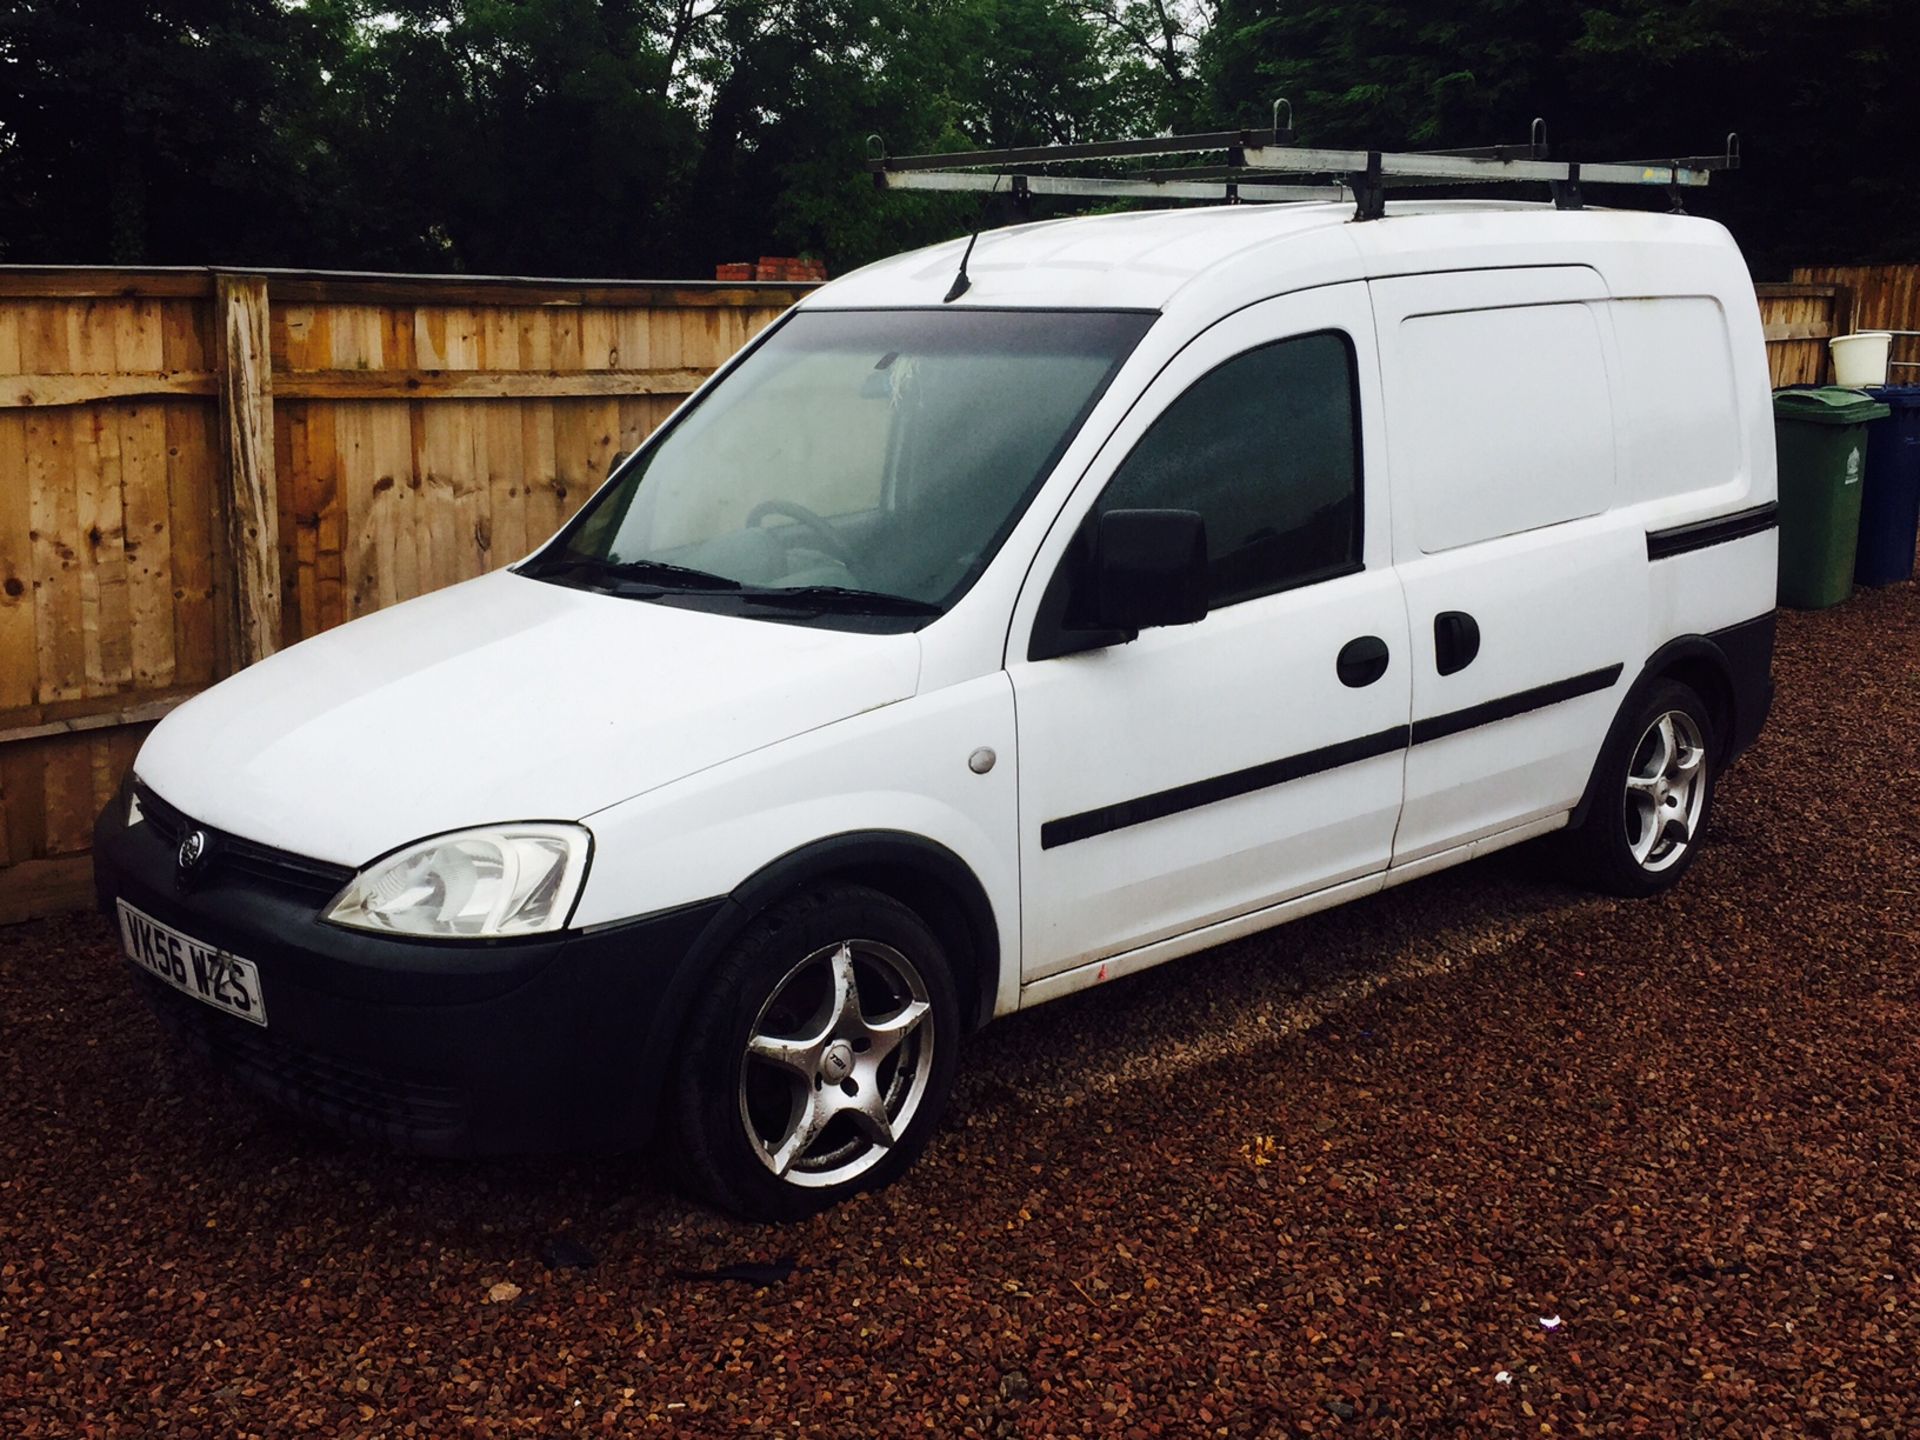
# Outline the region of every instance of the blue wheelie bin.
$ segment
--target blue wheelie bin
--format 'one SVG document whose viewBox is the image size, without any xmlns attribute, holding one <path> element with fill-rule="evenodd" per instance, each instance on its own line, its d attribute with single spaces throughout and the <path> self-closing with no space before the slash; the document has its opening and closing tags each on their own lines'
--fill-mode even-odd
<svg viewBox="0 0 1920 1440">
<path fill-rule="evenodd" d="M 1877 587 L 1911 578 L 1914 571 L 1917 533 L 1920 529 L 1920 385 L 1873 388 L 1866 392 L 1889 407 L 1891 414 L 1868 424 L 1862 494 L 1862 509 L 1855 567 L 1855 583 Z"/>
</svg>

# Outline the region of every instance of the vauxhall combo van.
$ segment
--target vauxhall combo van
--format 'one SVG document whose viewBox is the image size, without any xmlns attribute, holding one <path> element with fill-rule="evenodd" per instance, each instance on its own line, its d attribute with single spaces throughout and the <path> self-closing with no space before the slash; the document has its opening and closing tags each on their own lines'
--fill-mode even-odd
<svg viewBox="0 0 1920 1440">
<path fill-rule="evenodd" d="M 994 1018 L 1548 833 L 1575 874 L 1606 892 L 1647 897 L 1677 883 L 1697 858 L 1719 775 L 1756 736 L 1769 710 L 1777 540 L 1768 376 L 1753 286 L 1727 232 L 1698 218 L 1498 203 L 1419 202 L 1361 225 L 1339 204 L 1258 205 L 1039 222 L 981 236 L 960 295 L 957 242 L 884 261 L 815 291 L 716 374 L 540 550 L 502 571 L 371 615 L 286 650 L 194 698 L 158 724 L 97 831 L 99 894 L 154 1005 L 244 1082 L 350 1131 L 441 1154 L 636 1146 L 658 1132 L 701 1193 L 748 1216 L 793 1217 L 899 1175 L 934 1132 L 968 1034 Z"/>
</svg>

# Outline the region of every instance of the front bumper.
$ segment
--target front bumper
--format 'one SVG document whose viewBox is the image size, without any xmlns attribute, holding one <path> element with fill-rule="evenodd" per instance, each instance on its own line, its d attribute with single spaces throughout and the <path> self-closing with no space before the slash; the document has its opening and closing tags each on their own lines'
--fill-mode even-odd
<svg viewBox="0 0 1920 1440">
<path fill-rule="evenodd" d="M 329 870 L 215 833 L 196 884 L 184 890 L 176 880 L 177 811 L 130 827 L 117 800 L 96 823 L 94 853 L 99 904 L 112 917 L 121 898 L 168 926 L 256 963 L 270 1023 L 264 1030 L 133 972 L 168 1026 L 246 1085 L 335 1128 L 425 1154 L 465 1154 L 628 1149 L 645 1142 L 651 1128 L 673 1028 L 665 999 L 684 990 L 683 966 L 723 904 L 718 900 L 602 929 L 490 943 L 453 944 L 392 938 L 324 924 L 318 915 L 331 898 Z"/>
</svg>

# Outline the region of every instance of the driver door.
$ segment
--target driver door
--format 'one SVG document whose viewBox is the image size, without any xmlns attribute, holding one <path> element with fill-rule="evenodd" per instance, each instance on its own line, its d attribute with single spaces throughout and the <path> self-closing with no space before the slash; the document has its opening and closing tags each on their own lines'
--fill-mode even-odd
<svg viewBox="0 0 1920 1440">
<path fill-rule="evenodd" d="M 1388 864 L 1401 803 L 1411 684 L 1406 606 L 1391 564 L 1385 485 L 1367 485 L 1368 458 L 1380 454 L 1381 392 L 1367 289 L 1357 282 L 1275 299 L 1236 313 L 1195 340 L 1162 372 L 1105 447 L 1048 536 L 1015 617 L 1010 669 L 1019 731 L 1023 981 L 1072 985 L 1074 971 L 1124 956 L 1123 969 L 1212 942 L 1234 921 L 1334 886 L 1376 887 Z M 1208 526 L 1210 613 L 1198 624 L 1149 630 L 1130 641 L 1061 654 L 1060 596 L 1080 553 L 1074 539 L 1089 516 L 1111 508 L 1197 509 Z"/>
</svg>

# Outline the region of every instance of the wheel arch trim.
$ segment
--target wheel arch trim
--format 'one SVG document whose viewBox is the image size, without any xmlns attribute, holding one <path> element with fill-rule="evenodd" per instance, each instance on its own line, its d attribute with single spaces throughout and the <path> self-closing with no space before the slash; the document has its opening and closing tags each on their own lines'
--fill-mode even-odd
<svg viewBox="0 0 1920 1440">
<path fill-rule="evenodd" d="M 963 926 L 968 953 L 956 958 L 968 973 L 955 976 L 972 1011 L 969 1028 L 978 1028 L 992 1018 L 1003 960 L 996 918 L 987 891 L 969 866 L 946 846 L 910 832 L 862 830 L 821 838 L 796 848 L 760 867 L 717 902 L 712 915 L 676 968 L 651 1022 L 647 1057 L 657 1082 L 675 1050 L 695 988 L 709 971 L 711 961 L 764 911 L 811 883 L 836 877 L 859 883 L 890 875 L 911 875 L 952 899 L 953 915 L 923 916 L 937 930 L 957 919 Z M 875 888 L 892 891 L 883 879 Z"/>
<path fill-rule="evenodd" d="M 859 882 L 863 874 L 877 888 L 893 893 L 885 877 L 909 876 L 934 889 L 921 894 L 944 896 L 952 913 L 921 916 L 938 932 L 960 926 L 961 935 L 942 934 L 943 941 L 964 941 L 968 953 L 956 957 L 967 973 L 955 977 L 973 1012 L 969 1028 L 978 1028 L 992 1018 L 1001 974 L 1002 959 L 998 922 L 987 890 L 969 865 L 946 845 L 906 831 L 861 830 L 814 840 L 764 865 L 735 888 L 716 924 L 736 914 L 740 925 L 806 884 L 834 876 Z M 905 903 L 913 904 L 914 895 L 895 895 Z M 715 942 L 722 945 L 733 936 L 730 932 Z"/>
<path fill-rule="evenodd" d="M 1713 676 L 1720 693 L 1701 697 L 1713 709 L 1715 722 L 1724 721 L 1725 733 L 1714 736 L 1722 747 L 1722 766 L 1740 753 L 1759 731 L 1771 702 L 1771 684 L 1765 673 L 1771 661 L 1773 614 L 1710 634 L 1687 634 L 1667 641 L 1650 655 L 1623 697 L 1596 757 L 1580 799 L 1568 822 L 1575 827 L 1585 819 L 1601 780 L 1600 768 L 1618 740 L 1621 730 L 1653 684 L 1675 677 L 1685 683 L 1687 675 L 1704 669 Z M 1725 642 L 1737 634 L 1744 637 L 1751 633 L 1760 642 L 1760 676 L 1741 677 Z M 1753 648 L 1750 642 L 1733 647 L 1742 651 Z"/>
</svg>

